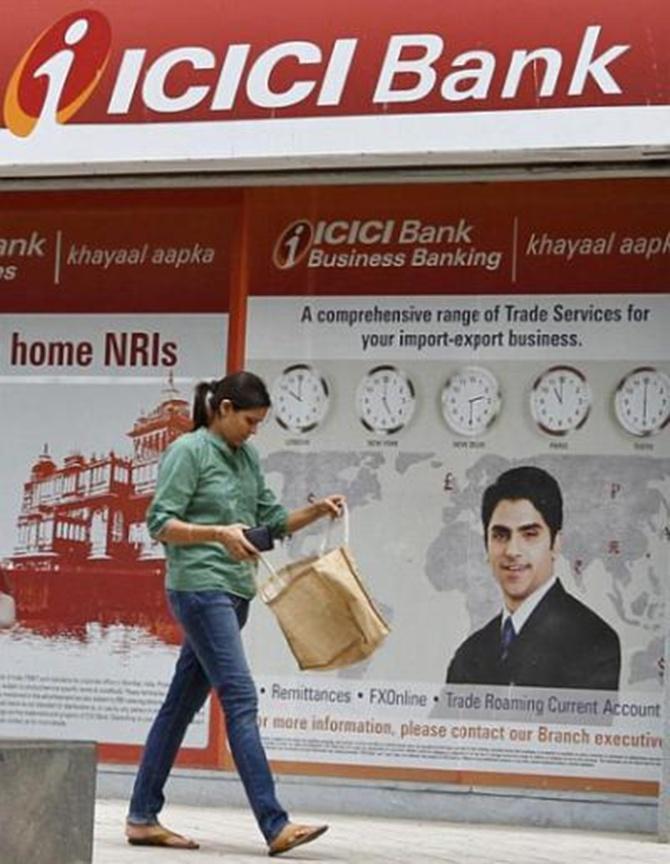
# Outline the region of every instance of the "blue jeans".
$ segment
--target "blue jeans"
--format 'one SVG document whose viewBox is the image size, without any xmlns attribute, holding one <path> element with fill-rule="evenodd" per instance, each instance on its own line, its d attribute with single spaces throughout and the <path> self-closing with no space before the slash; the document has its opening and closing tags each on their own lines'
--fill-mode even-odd
<svg viewBox="0 0 670 864">
<path fill-rule="evenodd" d="M 267 842 L 271 842 L 288 821 L 288 816 L 276 799 L 274 783 L 260 736 L 257 719 L 258 706 L 256 689 L 247 664 L 241 638 L 241 630 L 248 616 L 249 600 L 221 591 L 210 590 L 197 592 L 168 591 L 168 598 L 172 611 L 184 630 L 185 638 L 167 695 L 150 729 L 130 802 L 128 821 L 134 824 L 155 824 L 165 800 L 163 789 L 189 724 L 204 703 L 211 688 L 215 690 L 225 714 L 228 739 L 236 766 L 260 829 Z"/>
</svg>

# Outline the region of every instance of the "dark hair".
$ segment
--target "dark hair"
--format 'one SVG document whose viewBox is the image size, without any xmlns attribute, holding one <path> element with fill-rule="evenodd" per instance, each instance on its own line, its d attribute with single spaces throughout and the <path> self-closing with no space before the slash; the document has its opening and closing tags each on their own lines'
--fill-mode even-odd
<svg viewBox="0 0 670 864">
<path fill-rule="evenodd" d="M 220 380 L 202 381 L 196 386 L 193 407 L 193 430 L 208 425 L 212 417 L 219 409 L 222 402 L 228 400 L 235 411 L 270 407 L 271 401 L 266 385 L 261 378 L 250 372 L 241 371 L 226 376 Z"/>
<path fill-rule="evenodd" d="M 561 530 L 563 521 L 563 508 L 561 490 L 555 478 L 541 468 L 530 466 L 522 466 L 508 470 L 500 475 L 495 482 L 486 489 L 483 496 L 481 513 L 486 545 L 489 524 L 494 510 L 502 500 L 528 500 L 542 516 L 550 531 L 552 547 L 557 533 Z"/>
</svg>

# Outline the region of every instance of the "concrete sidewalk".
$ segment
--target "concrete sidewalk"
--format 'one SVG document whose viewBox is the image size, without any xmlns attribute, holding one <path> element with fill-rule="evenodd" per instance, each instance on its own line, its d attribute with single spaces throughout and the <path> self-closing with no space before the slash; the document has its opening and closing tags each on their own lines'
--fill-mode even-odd
<svg viewBox="0 0 670 864">
<path fill-rule="evenodd" d="M 330 823 L 330 831 L 318 840 L 280 858 L 287 860 L 311 862 L 354 862 L 362 864 L 437 862 L 447 864 L 612 864 L 670 864 L 670 848 L 649 835 L 615 834 L 535 828 L 463 824 L 302 813 L 294 813 L 295 820 Z M 165 850 L 129 846 L 123 835 L 126 801 L 97 799 L 93 864 L 164 864 L 248 864 L 269 860 L 261 837 L 249 810 L 171 805 L 165 811 L 163 821 L 171 828 L 192 837 L 202 844 L 199 851 Z"/>
</svg>

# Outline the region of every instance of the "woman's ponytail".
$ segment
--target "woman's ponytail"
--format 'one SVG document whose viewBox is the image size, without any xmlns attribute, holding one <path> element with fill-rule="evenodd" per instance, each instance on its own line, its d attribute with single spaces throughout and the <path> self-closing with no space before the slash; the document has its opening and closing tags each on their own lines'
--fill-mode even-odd
<svg viewBox="0 0 670 864">
<path fill-rule="evenodd" d="M 192 414 L 194 432 L 198 428 L 208 426 L 211 418 L 211 404 L 214 391 L 218 382 L 214 381 L 203 381 L 197 384 L 195 390 Z"/>
</svg>

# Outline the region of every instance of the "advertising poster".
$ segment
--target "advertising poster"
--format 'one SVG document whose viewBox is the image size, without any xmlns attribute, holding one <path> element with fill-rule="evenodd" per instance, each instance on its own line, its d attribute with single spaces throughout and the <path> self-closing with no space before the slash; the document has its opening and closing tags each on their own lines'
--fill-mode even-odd
<svg viewBox="0 0 670 864">
<path fill-rule="evenodd" d="M 4 492 L 0 505 L 0 588 L 14 596 L 17 624 L 0 632 L 0 736 L 98 740 L 122 757 L 141 744 L 171 676 L 181 636 L 165 605 L 163 549 L 149 538 L 143 516 L 154 489 L 158 460 L 169 442 L 189 429 L 193 384 L 203 377 L 220 374 L 226 364 L 231 228 L 225 200 L 218 203 L 218 219 L 211 219 L 211 200 L 188 205 L 173 191 L 170 199 L 160 193 L 45 197 L 39 211 L 29 195 L 0 222 L 0 260 L 5 279 L 0 327 L 0 399 L 4 408 L 1 462 Z M 205 751 L 209 741 L 209 711 L 202 711 L 190 731 L 185 746 Z"/>
<path fill-rule="evenodd" d="M 290 507 L 332 491 L 347 494 L 351 521 L 350 545 L 371 593 L 392 628 L 386 643 L 366 662 L 339 672 L 299 673 L 270 611 L 258 604 L 251 624 L 250 649 L 261 687 L 261 721 L 270 755 L 288 770 L 449 782 L 585 788 L 654 795 L 660 775 L 664 613 L 668 563 L 670 360 L 668 352 L 670 241 L 666 183 L 613 183 L 510 184 L 294 190 L 293 196 L 257 192 L 250 307 L 247 364 L 269 380 L 274 397 L 273 416 L 258 436 L 265 469 L 281 499 Z M 538 468 L 558 484 L 564 514 L 538 560 L 528 548 L 507 552 L 502 564 L 496 547 L 505 531 L 527 543 L 553 518 L 548 512 L 511 518 L 506 510 L 492 510 L 497 534 L 486 535 L 481 513 L 484 493 L 505 471 Z M 502 647 L 501 609 L 518 584 L 539 574 L 549 590 L 522 623 L 514 645 Z M 274 556 L 277 564 L 318 550 L 324 526 L 318 524 L 290 538 Z"/>
</svg>

